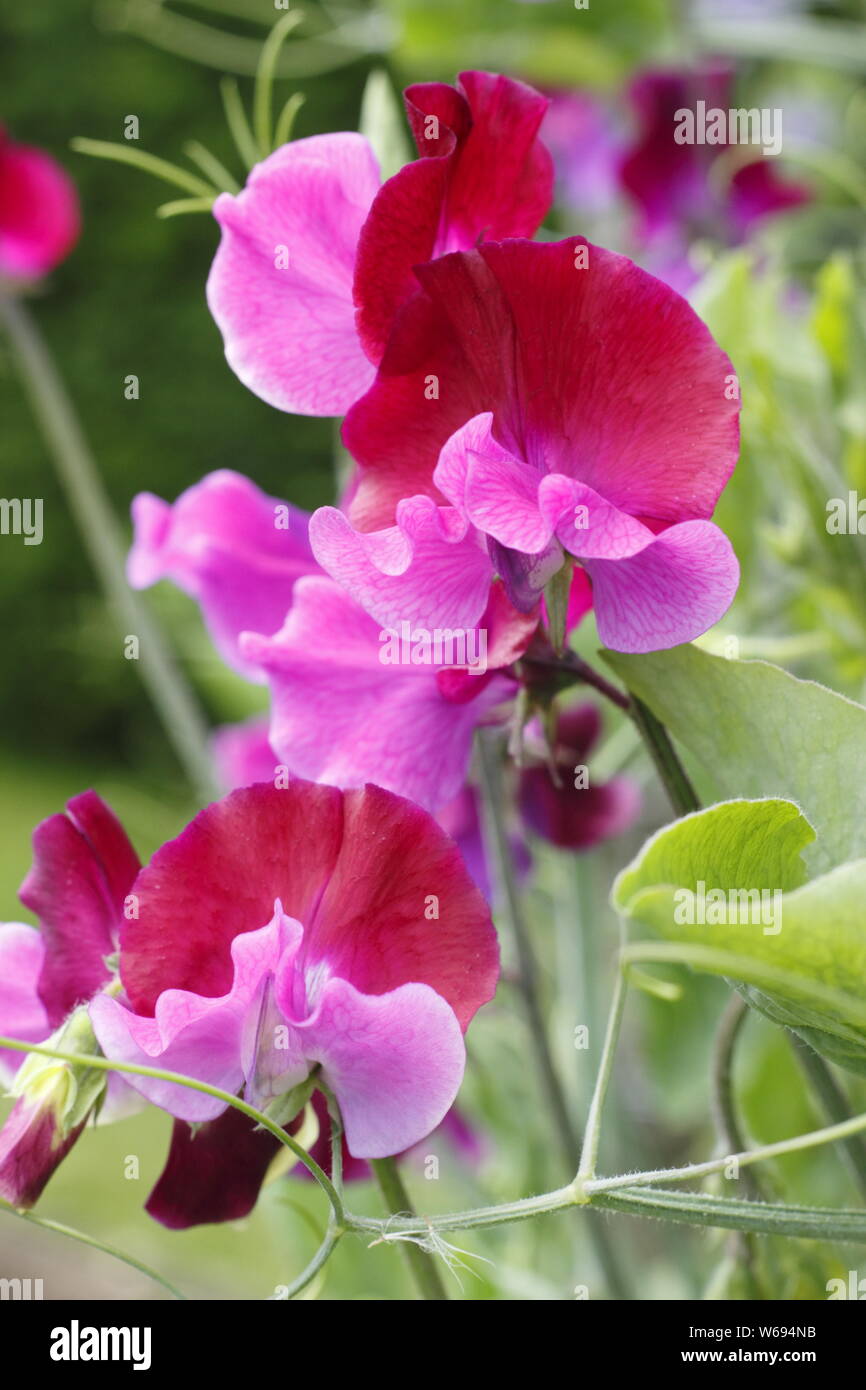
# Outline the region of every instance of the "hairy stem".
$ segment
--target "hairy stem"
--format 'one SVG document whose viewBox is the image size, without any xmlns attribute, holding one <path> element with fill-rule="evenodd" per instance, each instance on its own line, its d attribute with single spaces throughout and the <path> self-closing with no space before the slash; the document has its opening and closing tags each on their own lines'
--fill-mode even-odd
<svg viewBox="0 0 866 1390">
<path fill-rule="evenodd" d="M 448 1297 L 434 1256 L 411 1240 L 403 1243 L 407 1261 L 421 1298 L 425 1300 L 446 1301 Z M 395 1159 L 390 1157 L 370 1161 L 387 1210 L 395 1215 L 405 1214 L 414 1218 L 414 1212 Z"/>
</svg>

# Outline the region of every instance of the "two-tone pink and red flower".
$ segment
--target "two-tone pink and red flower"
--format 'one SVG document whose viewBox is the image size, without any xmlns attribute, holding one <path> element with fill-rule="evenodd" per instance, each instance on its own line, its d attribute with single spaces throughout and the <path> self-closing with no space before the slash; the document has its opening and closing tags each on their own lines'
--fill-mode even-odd
<svg viewBox="0 0 866 1390">
<path fill-rule="evenodd" d="M 7 970 L 0 1005 L 0 1025 L 12 1035 L 40 1042 L 57 1016 L 82 1019 L 81 1003 L 89 1000 L 90 1025 L 106 1056 L 175 1071 L 265 1107 L 298 1091 L 300 1109 L 319 1078 L 340 1104 L 349 1152 L 357 1160 L 399 1153 L 426 1137 L 447 1115 L 461 1083 L 466 1058 L 462 1034 L 477 1009 L 492 997 L 498 976 L 498 949 L 489 911 L 452 842 L 423 810 L 375 786 L 348 792 L 294 780 L 282 789 L 260 784 L 233 793 L 203 811 L 141 871 L 120 826 L 92 792 L 75 799 L 67 816 L 53 817 L 37 830 L 37 864 L 21 895 L 40 915 L 42 931 L 16 925 L 4 928 L 0 942 Z M 172 1227 L 235 1218 L 250 1210 L 279 1142 L 218 1098 L 170 1082 L 131 1075 L 127 1085 L 177 1118 L 168 1164 L 147 1205 L 151 1214 Z M 0 1135 L 0 1192 L 18 1205 L 31 1204 L 81 1131 L 89 1110 L 64 1129 L 71 1087 L 65 1084 L 60 1099 L 41 1088 L 23 1096 Z M 117 949 L 120 982 L 105 990 L 112 973 L 105 956 Z"/>
</svg>

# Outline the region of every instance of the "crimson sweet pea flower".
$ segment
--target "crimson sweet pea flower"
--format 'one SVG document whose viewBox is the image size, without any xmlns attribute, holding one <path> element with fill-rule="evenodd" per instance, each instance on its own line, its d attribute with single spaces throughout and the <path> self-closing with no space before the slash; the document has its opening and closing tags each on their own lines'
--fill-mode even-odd
<svg viewBox="0 0 866 1390">
<path fill-rule="evenodd" d="M 739 571 L 730 543 L 709 518 L 737 461 L 739 394 L 731 363 L 684 299 L 623 257 L 574 238 L 553 245 L 511 240 L 442 258 L 416 270 L 427 295 L 408 305 L 373 387 L 348 415 L 343 436 L 362 468 L 351 515 L 323 507 L 310 520 L 310 537 L 317 560 L 375 620 L 387 625 L 398 615 L 412 623 L 469 627 L 481 620 L 489 581 L 498 573 L 515 608 L 531 613 L 547 583 L 570 558 L 581 566 L 590 584 L 601 639 L 615 650 L 643 653 L 696 638 L 723 615 L 735 594 Z M 439 384 L 437 398 L 424 398 L 431 374 Z"/>
<path fill-rule="evenodd" d="M 456 89 L 441 83 L 413 85 L 405 94 L 407 114 L 420 156 L 381 186 L 373 149 L 362 135 L 350 132 L 315 136 L 285 145 L 255 167 L 239 196 L 221 195 L 213 208 L 223 233 L 207 285 L 208 305 L 223 335 L 228 362 L 245 385 L 276 408 L 308 415 L 340 415 L 371 385 L 397 310 L 418 293 L 412 266 L 475 243 L 482 237 L 533 235 L 550 205 L 553 163 L 536 136 L 548 102 L 514 79 L 481 72 L 461 73 Z"/>
<path fill-rule="evenodd" d="M 68 253 L 77 240 L 80 229 L 80 213 L 74 185 L 58 164 L 42 150 L 13 142 L 0 126 L 0 276 L 10 280 L 29 279 L 43 275 L 53 269 Z"/>
<path fill-rule="evenodd" d="M 139 916 L 123 923 L 120 953 L 124 1000 L 100 995 L 89 1006 L 93 1027 L 106 1056 L 182 1072 L 266 1105 L 321 1075 L 339 1100 L 349 1151 L 359 1159 L 397 1153 L 424 1137 L 442 1120 L 460 1087 L 465 1057 L 462 1034 L 476 1010 L 493 996 L 498 973 L 498 950 L 488 907 L 470 880 L 456 847 L 423 810 L 374 786 L 348 792 L 296 780 L 280 790 L 262 783 L 237 791 L 202 811 L 181 835 L 158 852 L 132 885 Z M 199 1153 L 212 1173 L 221 1169 L 220 1212 L 243 1210 L 267 1165 L 248 1162 L 251 1147 L 263 1157 L 272 1148 L 213 1097 L 157 1079 L 133 1077 L 135 1089 L 186 1124 L 204 1125 L 204 1144 L 186 1128 L 176 1131 L 166 1188 L 149 1209 L 170 1224 L 189 1224 L 183 1201 L 185 1171 L 195 1187 Z M 202 1192 L 190 1192 L 197 1219 L 202 1219 Z M 231 1142 L 221 1146 L 217 1126 L 230 1130 Z M 239 1146 L 245 1162 L 234 1167 Z"/>
<path fill-rule="evenodd" d="M 740 243 L 763 218 L 797 207 L 812 196 L 804 184 L 785 179 L 777 170 L 774 157 L 749 158 L 748 147 L 723 144 L 678 143 L 675 138 L 677 111 L 694 110 L 699 99 L 709 108 L 727 111 L 735 106 L 733 68 L 716 63 L 692 69 L 670 68 L 639 72 L 629 87 L 629 98 L 639 124 L 634 141 L 623 152 L 619 162 L 619 178 L 624 189 L 639 209 L 638 237 L 665 278 L 684 291 L 697 278 L 687 259 L 689 242 L 700 236 L 729 245 Z M 718 161 L 734 152 L 739 158 L 723 178 Z"/>
</svg>

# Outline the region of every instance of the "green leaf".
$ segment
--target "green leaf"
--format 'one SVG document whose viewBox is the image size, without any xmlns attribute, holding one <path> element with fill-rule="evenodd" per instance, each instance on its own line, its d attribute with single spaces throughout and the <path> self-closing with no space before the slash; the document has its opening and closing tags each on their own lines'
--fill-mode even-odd
<svg viewBox="0 0 866 1390">
<path fill-rule="evenodd" d="M 806 884 L 802 854 L 815 834 L 798 808 L 788 800 L 730 801 L 684 818 L 656 834 L 615 881 L 612 904 L 625 916 L 678 946 L 672 958 L 733 980 L 749 1002 L 776 1022 L 796 1029 L 813 1046 L 844 1066 L 866 1072 L 866 926 L 862 908 L 866 887 L 866 859 L 847 863 Z M 634 959 L 652 959 L 654 953 L 633 947 Z"/>
<path fill-rule="evenodd" d="M 866 781 L 855 772 L 866 764 L 866 708 L 816 683 L 795 678 L 771 663 L 714 657 L 691 645 L 638 656 L 605 652 L 605 658 L 631 689 L 708 772 L 720 797 L 782 797 L 798 803 L 818 837 L 804 852 L 810 872 L 820 872 L 866 855 Z"/>
</svg>

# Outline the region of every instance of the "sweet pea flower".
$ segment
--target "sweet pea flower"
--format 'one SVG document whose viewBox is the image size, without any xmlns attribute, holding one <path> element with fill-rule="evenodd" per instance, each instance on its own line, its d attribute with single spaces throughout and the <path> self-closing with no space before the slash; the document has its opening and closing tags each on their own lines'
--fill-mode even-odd
<svg viewBox="0 0 866 1390">
<path fill-rule="evenodd" d="M 598 785 L 591 779 L 588 760 L 601 732 L 601 715 L 593 704 L 582 704 L 559 714 L 549 757 L 535 756 L 518 773 L 517 805 L 524 824 L 539 837 L 560 848 L 572 850 L 586 850 L 627 830 L 636 820 L 640 807 L 640 792 L 637 784 L 627 777 L 617 777 Z M 530 726 L 528 736 L 541 731 Z"/>
<path fill-rule="evenodd" d="M 199 600 L 207 626 L 227 662 L 250 680 L 269 683 L 272 699 L 270 728 L 264 747 L 260 729 L 247 742 L 243 733 L 218 737 L 214 755 L 228 766 L 227 786 L 273 778 L 280 766 L 295 775 L 347 787 L 371 781 L 434 810 L 458 794 L 468 771 L 474 728 L 490 719 L 517 692 L 516 680 L 508 672 L 527 645 L 537 625 L 537 613 L 519 614 L 485 572 L 479 594 L 486 602 L 470 632 L 457 635 L 477 661 L 474 671 L 455 671 L 433 650 L 419 657 L 410 624 L 408 643 L 402 640 L 402 619 L 389 631 L 371 619 L 344 590 L 319 569 L 306 538 L 306 515 L 265 495 L 241 475 L 219 471 L 188 490 L 172 506 L 145 493 L 133 502 L 135 537 L 128 564 L 130 579 L 139 587 L 165 575 Z M 240 765 L 251 761 L 262 778 L 246 775 Z M 275 518 L 289 518 L 290 526 L 275 530 Z"/>
<path fill-rule="evenodd" d="M 0 126 L 0 277 L 12 281 L 33 279 L 51 271 L 70 251 L 80 233 L 80 213 L 74 185 L 60 166 L 42 150 L 13 142 Z"/>
<path fill-rule="evenodd" d="M 375 154 L 365 137 L 353 132 L 319 135 L 286 144 L 255 166 L 239 195 L 222 194 L 213 205 L 222 236 L 207 283 L 208 305 L 223 337 L 229 366 L 250 390 L 278 409 L 309 415 L 340 415 L 371 386 L 397 311 L 418 292 L 412 266 L 454 250 L 469 248 L 481 237 L 533 235 L 549 207 L 553 178 L 551 159 L 536 137 L 547 103 L 535 91 L 514 80 L 481 72 L 465 72 L 454 88 L 442 83 L 418 84 L 405 91 L 407 115 L 420 155 L 381 186 Z"/>
<path fill-rule="evenodd" d="M 498 974 L 498 950 L 489 910 L 466 872 L 456 848 L 425 811 L 374 786 L 348 792 L 293 779 L 284 789 L 261 783 L 236 791 L 202 811 L 179 837 L 162 847 L 134 881 L 139 916 L 123 923 L 119 957 L 124 999 L 99 995 L 89 1006 L 94 1030 L 107 1057 L 162 1067 L 244 1095 L 258 1105 L 278 1104 L 320 1076 L 339 1100 L 349 1152 L 358 1159 L 398 1153 L 431 1132 L 450 1108 L 462 1079 L 465 1057 L 462 1034 L 477 1009 L 492 997 Z M 216 1098 L 169 1082 L 135 1076 L 130 1084 L 179 1121 L 162 1190 L 148 1204 L 152 1213 L 173 1226 L 248 1211 L 275 1147 Z M 204 1188 L 199 1183 L 199 1159 L 206 1169 Z M 252 1149 L 263 1161 L 247 1162 Z"/>
<path fill-rule="evenodd" d="M 736 245 L 746 239 L 756 224 L 770 216 L 797 207 L 812 196 L 804 184 L 788 180 L 777 171 L 776 160 L 746 146 L 723 144 L 676 143 L 676 112 L 694 108 L 700 99 L 708 109 L 735 109 L 733 68 L 720 63 L 690 69 L 674 68 L 644 71 L 636 75 L 628 91 L 638 125 L 634 141 L 624 149 L 619 165 L 619 178 L 623 189 L 639 210 L 637 236 L 655 269 L 684 293 L 698 276 L 688 260 L 689 242 L 701 237 L 725 245 Z"/>
<path fill-rule="evenodd" d="M 278 630 L 291 603 L 294 586 L 299 576 L 319 571 L 308 542 L 308 516 L 289 504 L 267 496 L 241 474 L 220 469 L 186 490 L 172 505 L 149 493 L 138 494 L 132 505 L 134 540 L 127 562 L 127 576 L 132 587 L 141 589 L 166 577 L 199 603 L 208 631 L 225 662 L 249 680 L 262 681 L 260 671 L 243 658 L 238 645 L 239 634 L 246 629 L 268 633 Z"/>
<path fill-rule="evenodd" d="M 108 806 L 91 790 L 70 800 L 65 812 L 47 818 L 33 832 L 34 864 L 20 888 L 21 901 L 39 917 L 39 929 L 12 922 L 0 927 L 0 1034 L 38 1043 L 50 1041 L 62 1051 L 96 1052 L 92 1030 L 81 1006 L 111 981 L 112 971 L 107 959 L 116 948 L 126 897 L 140 864 L 122 828 Z M 101 1118 L 116 1118 L 129 1111 L 130 1092 L 120 1078 L 89 1072 L 35 1054 L 28 1056 L 7 1049 L 0 1053 L 0 1068 L 19 1100 L 0 1131 L 0 1195 L 20 1208 L 32 1205 L 96 1108 L 102 1105 Z"/>
<path fill-rule="evenodd" d="M 320 508 L 310 522 L 310 539 L 317 560 L 376 621 L 388 626 L 398 613 L 413 623 L 471 628 L 480 621 L 492 577 L 500 575 L 513 607 L 528 614 L 561 567 L 575 561 L 589 582 L 601 640 L 616 651 L 646 652 L 690 641 L 716 623 L 737 591 L 738 567 L 730 543 L 709 518 L 737 461 L 739 390 L 730 362 L 684 298 L 625 258 L 574 237 L 560 243 L 503 242 L 440 258 L 416 271 L 427 294 L 403 321 L 400 344 L 393 344 L 371 390 L 348 414 L 343 435 L 362 469 L 349 516 L 333 508 Z M 431 374 L 439 384 L 435 398 L 424 393 Z"/>
</svg>

